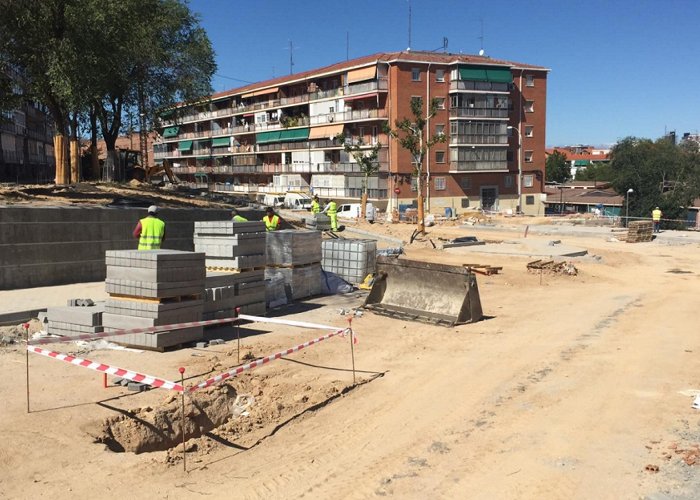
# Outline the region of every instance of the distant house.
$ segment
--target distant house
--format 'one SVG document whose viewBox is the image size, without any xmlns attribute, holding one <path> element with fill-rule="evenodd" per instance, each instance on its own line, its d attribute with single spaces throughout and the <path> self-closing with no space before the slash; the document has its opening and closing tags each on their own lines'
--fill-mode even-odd
<svg viewBox="0 0 700 500">
<path fill-rule="evenodd" d="M 545 149 L 545 156 L 547 157 L 555 152 L 555 151 L 565 155 L 571 170 L 571 175 L 574 180 L 578 171 L 596 163 L 606 163 L 610 161 L 609 157 L 610 149 L 596 148 L 586 145 L 578 145 L 576 146 L 567 146 L 548 148 Z"/>
<path fill-rule="evenodd" d="M 561 213 L 598 213 L 603 216 L 618 216 L 623 212 L 625 202 L 624 197 L 616 193 L 607 182 L 581 181 L 574 181 L 564 184 L 549 184 L 545 185 L 546 203 L 546 213 L 554 214 Z"/>
</svg>

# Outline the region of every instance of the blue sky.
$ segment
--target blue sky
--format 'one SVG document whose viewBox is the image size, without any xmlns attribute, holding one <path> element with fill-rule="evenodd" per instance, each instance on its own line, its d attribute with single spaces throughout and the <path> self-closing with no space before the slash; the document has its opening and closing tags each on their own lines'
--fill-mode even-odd
<svg viewBox="0 0 700 500">
<path fill-rule="evenodd" d="M 700 122 L 700 0 L 618 0 L 562 1 L 544 0 L 505 1 L 411 0 L 413 50 L 432 50 L 442 46 L 443 37 L 449 38 L 449 52 L 476 54 L 481 47 L 481 28 L 483 20 L 483 48 L 492 57 L 539 65 L 552 69 L 548 79 L 547 145 L 588 144 L 607 145 L 629 135 L 656 138 L 669 131 L 698 133 Z M 346 33 L 349 33 L 349 57 L 354 58 L 378 52 L 404 50 L 408 45 L 408 0 L 293 1 L 263 0 L 256 1 L 190 0 L 191 9 L 199 14 L 213 44 L 219 69 L 212 85 L 217 92 L 289 73 L 289 39 L 294 43 L 294 72 L 298 72 L 346 60 Z"/>
</svg>

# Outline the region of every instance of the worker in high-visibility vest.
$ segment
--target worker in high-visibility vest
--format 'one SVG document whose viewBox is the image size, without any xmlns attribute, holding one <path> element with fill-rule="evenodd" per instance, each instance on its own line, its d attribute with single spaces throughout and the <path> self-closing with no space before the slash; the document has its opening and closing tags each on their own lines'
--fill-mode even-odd
<svg viewBox="0 0 700 500">
<path fill-rule="evenodd" d="M 338 228 L 337 219 L 337 206 L 336 202 L 331 198 L 323 211 L 329 216 L 331 224 L 331 230 L 336 232 Z"/>
<path fill-rule="evenodd" d="M 248 219 L 240 215 L 240 214 L 237 209 L 233 209 L 232 212 L 232 220 L 235 222 L 246 222 L 249 220 Z"/>
<path fill-rule="evenodd" d="M 655 233 L 659 233 L 660 231 L 660 222 L 663 214 L 662 213 L 658 206 L 652 211 L 653 231 Z"/>
<path fill-rule="evenodd" d="M 321 210 L 318 196 L 316 195 L 315 195 L 312 200 L 311 205 L 311 211 L 313 215 L 320 213 Z"/>
<path fill-rule="evenodd" d="M 139 221 L 133 232 L 133 236 L 139 240 L 138 246 L 138 250 L 153 250 L 161 248 L 161 244 L 165 237 L 165 223 L 157 217 L 158 210 L 157 206 L 153 205 L 148 208 L 148 215 Z"/>
<path fill-rule="evenodd" d="M 266 231 L 274 231 L 278 229 L 280 220 L 279 216 L 275 214 L 273 209 L 269 206 L 266 210 L 266 214 L 262 219 L 266 226 Z"/>
</svg>

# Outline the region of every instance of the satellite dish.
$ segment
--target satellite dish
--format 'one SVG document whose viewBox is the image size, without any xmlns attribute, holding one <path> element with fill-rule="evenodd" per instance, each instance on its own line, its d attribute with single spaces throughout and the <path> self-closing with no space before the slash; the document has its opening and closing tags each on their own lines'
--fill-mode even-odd
<svg viewBox="0 0 700 500">
<path fill-rule="evenodd" d="M 484 50 L 482 49 L 480 49 L 479 54 L 479 56 L 483 56 L 484 54 Z"/>
</svg>

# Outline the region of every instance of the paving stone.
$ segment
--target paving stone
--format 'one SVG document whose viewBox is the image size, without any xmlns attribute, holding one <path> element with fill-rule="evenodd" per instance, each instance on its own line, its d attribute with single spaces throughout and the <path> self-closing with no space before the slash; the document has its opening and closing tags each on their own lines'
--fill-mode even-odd
<svg viewBox="0 0 700 500">
<path fill-rule="evenodd" d="M 101 324 L 101 317 L 106 305 L 102 302 L 89 307 L 74 307 L 70 306 L 64 307 L 49 307 L 46 312 L 49 322 L 61 322 L 82 325 L 87 325 L 92 326 Z"/>
</svg>

